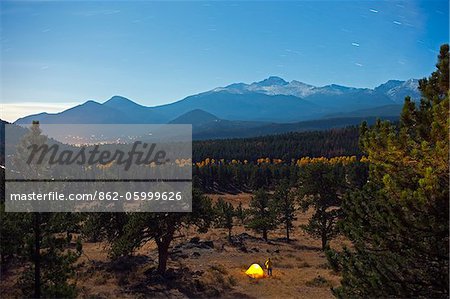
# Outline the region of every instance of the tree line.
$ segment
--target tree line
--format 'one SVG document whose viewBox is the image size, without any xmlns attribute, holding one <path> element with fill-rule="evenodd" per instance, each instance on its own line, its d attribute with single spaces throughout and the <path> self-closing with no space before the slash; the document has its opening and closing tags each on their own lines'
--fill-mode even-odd
<svg viewBox="0 0 450 299">
<path fill-rule="evenodd" d="M 319 157 L 315 158 L 305 157 L 295 160 L 285 161 L 281 159 L 260 158 L 255 161 L 250 161 L 246 160 L 242 161 L 234 159 L 227 161 L 224 159 L 218 160 L 207 158 L 202 161 L 194 163 L 192 173 L 194 182 L 203 192 L 207 193 L 226 192 L 230 193 L 245 192 L 252 192 L 261 188 L 269 190 L 273 190 L 283 181 L 288 181 L 290 186 L 295 185 L 304 166 L 312 163 L 339 164 L 351 164 L 355 168 L 359 168 L 362 170 L 366 167 L 363 165 L 367 160 L 363 155 L 360 159 L 355 156 L 339 156 L 334 158 Z"/>
<path fill-rule="evenodd" d="M 281 134 L 250 138 L 239 138 L 219 140 L 194 141 L 192 146 L 193 152 L 192 158 L 194 162 L 202 161 L 208 158 L 213 158 L 217 160 L 224 159 L 225 161 L 240 160 L 255 161 L 259 158 L 264 157 L 281 159 L 287 161 L 301 157 L 324 157 L 329 158 L 339 156 L 346 156 L 359 155 L 360 153 L 358 146 L 358 127 L 352 125 L 351 127 L 334 129 L 321 131 L 296 132 Z"/>
</svg>

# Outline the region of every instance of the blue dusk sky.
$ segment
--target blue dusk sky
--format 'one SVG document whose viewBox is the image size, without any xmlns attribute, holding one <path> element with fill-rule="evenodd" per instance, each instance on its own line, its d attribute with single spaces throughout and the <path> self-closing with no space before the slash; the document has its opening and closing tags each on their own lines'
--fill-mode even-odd
<svg viewBox="0 0 450 299">
<path fill-rule="evenodd" d="M 433 71 L 439 46 L 449 40 L 449 9 L 447 0 L 409 1 L 247 1 L 241 2 L 219 1 L 167 1 L 114 1 L 4 1 L 0 1 L 1 33 L 1 97 L 3 104 L 1 118 L 12 121 L 21 116 L 42 111 L 55 112 L 90 99 L 102 102 L 114 95 L 122 95 L 144 105 L 152 106 L 175 101 L 189 95 L 237 82 L 250 83 L 274 75 L 319 86 L 335 83 L 348 86 L 372 88 L 390 79 L 422 78 Z"/>
</svg>

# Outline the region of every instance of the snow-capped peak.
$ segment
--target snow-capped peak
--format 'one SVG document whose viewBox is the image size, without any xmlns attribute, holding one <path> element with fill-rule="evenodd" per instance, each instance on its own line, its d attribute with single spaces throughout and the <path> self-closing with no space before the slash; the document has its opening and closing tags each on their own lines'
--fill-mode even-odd
<svg viewBox="0 0 450 299">
<path fill-rule="evenodd" d="M 338 95 L 347 93 L 351 93 L 359 91 L 374 92 L 378 92 L 386 95 L 396 102 L 403 101 L 404 96 L 410 94 L 412 98 L 416 98 L 418 94 L 418 80 L 412 79 L 406 81 L 390 80 L 374 89 L 348 87 L 340 85 L 334 84 L 318 87 L 295 80 L 288 82 L 279 77 L 273 76 L 266 79 L 249 84 L 241 83 L 237 83 L 214 89 L 210 92 L 221 92 L 223 91 L 236 94 L 251 93 L 260 93 L 268 95 L 289 95 L 301 98 L 305 98 L 312 95 Z"/>
</svg>

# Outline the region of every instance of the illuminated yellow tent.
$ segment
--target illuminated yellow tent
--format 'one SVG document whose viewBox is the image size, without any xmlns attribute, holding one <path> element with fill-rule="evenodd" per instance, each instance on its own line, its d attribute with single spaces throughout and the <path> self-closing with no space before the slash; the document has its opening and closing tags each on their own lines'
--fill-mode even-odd
<svg viewBox="0 0 450 299">
<path fill-rule="evenodd" d="M 264 272 L 260 265 L 258 264 L 252 264 L 245 273 L 246 274 L 251 277 L 254 278 L 263 278 L 264 276 Z"/>
</svg>

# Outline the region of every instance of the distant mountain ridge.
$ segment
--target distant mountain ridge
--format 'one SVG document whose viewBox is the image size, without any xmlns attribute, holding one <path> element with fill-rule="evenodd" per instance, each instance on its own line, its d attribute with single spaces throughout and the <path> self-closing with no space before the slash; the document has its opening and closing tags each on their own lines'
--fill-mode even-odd
<svg viewBox="0 0 450 299">
<path fill-rule="evenodd" d="M 242 93 L 253 92 L 262 93 L 270 95 L 290 95 L 306 99 L 310 96 L 315 95 L 339 95 L 366 91 L 367 92 L 374 91 L 387 96 L 390 99 L 396 102 L 403 102 L 404 96 L 408 95 L 417 100 L 420 96 L 418 89 L 418 79 L 411 79 L 406 81 L 394 80 L 390 80 L 374 89 L 364 88 L 358 88 L 343 86 L 335 84 L 327 85 L 322 87 L 318 87 L 294 80 L 290 82 L 288 82 L 279 77 L 273 76 L 264 80 L 250 84 L 240 83 L 235 83 L 224 87 L 223 86 L 212 90 L 216 92 L 221 91 L 227 91 L 231 93 Z M 403 98 L 399 98 L 399 96 L 403 96 Z"/>
<path fill-rule="evenodd" d="M 168 104 L 148 108 L 122 96 L 114 96 L 102 104 L 91 100 L 66 110 L 59 113 L 43 113 L 27 116 L 16 121 L 17 124 L 27 124 L 38 119 L 41 123 L 56 124 L 84 123 L 97 124 L 120 123 L 124 124 L 151 123 L 189 123 L 193 125 L 194 130 L 208 131 L 210 136 L 215 131 L 237 131 L 256 128 L 263 125 L 304 122 L 329 118 L 347 118 L 395 116 L 406 95 L 411 96 L 415 100 L 419 100 L 418 80 L 413 79 L 405 81 L 390 80 L 373 89 L 348 87 L 334 84 L 318 87 L 297 81 L 288 82 L 279 77 L 273 76 L 266 79 L 249 84 L 243 83 L 236 83 L 187 97 L 181 100 Z"/>
</svg>

